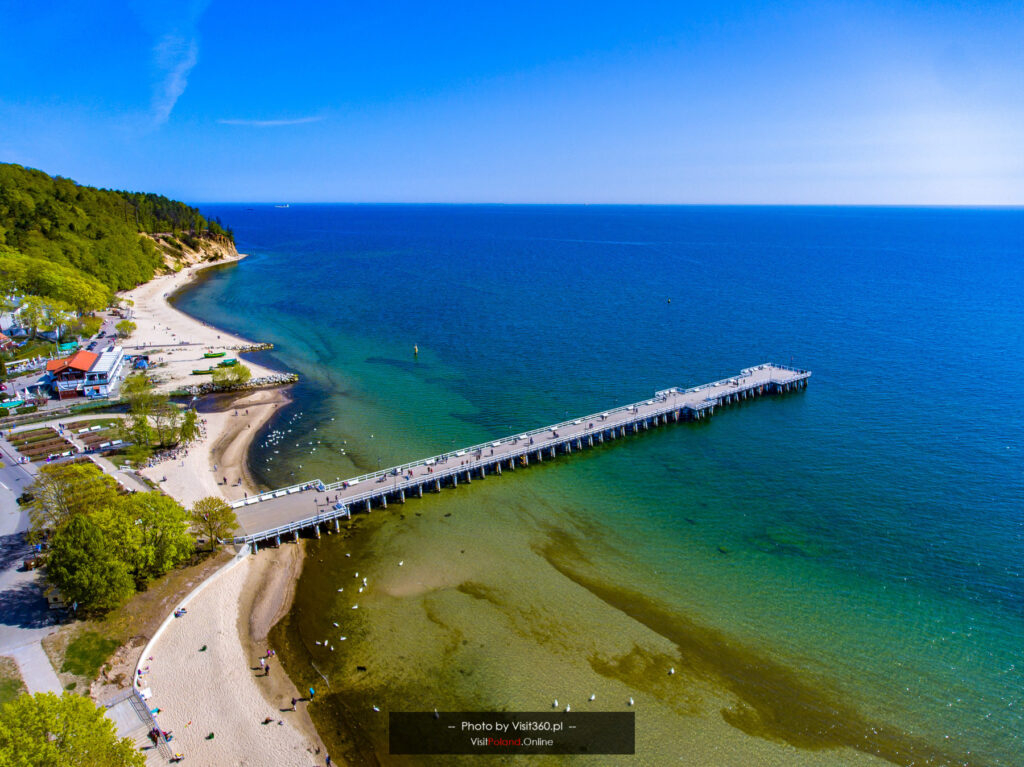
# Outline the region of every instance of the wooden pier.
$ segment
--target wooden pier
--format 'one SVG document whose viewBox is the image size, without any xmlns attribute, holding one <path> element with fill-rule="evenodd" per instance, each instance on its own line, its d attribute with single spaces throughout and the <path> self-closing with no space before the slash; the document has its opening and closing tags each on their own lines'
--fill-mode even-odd
<svg viewBox="0 0 1024 767">
<path fill-rule="evenodd" d="M 667 424 L 710 418 L 718 408 L 749 399 L 805 389 L 811 375 L 810 371 L 768 363 L 742 370 L 738 376 L 687 389 L 671 388 L 657 392 L 651 399 L 394 467 L 327 485 L 317 479 L 232 502 L 241 530 L 234 543 L 250 543 L 254 552 L 262 542 L 278 545 L 284 540 L 296 538 L 302 530 L 319 537 L 322 530 L 340 530 L 340 521 L 358 512 L 370 512 L 373 507 L 387 508 L 388 503 L 404 503 L 408 497 L 421 498 L 425 492 L 438 492 L 506 471 L 512 471 Z"/>
</svg>

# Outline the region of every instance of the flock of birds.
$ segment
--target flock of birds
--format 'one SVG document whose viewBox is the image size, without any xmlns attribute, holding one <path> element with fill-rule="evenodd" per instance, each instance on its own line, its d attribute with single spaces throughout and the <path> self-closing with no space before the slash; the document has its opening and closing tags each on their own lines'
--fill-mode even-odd
<svg viewBox="0 0 1024 767">
<path fill-rule="evenodd" d="M 279 428 L 273 430 L 268 434 L 263 446 L 267 448 L 273 448 L 274 454 L 279 454 L 278 446 L 283 444 L 293 430 L 292 428 Z M 322 444 L 321 440 L 317 439 L 315 443 L 311 440 L 307 440 L 307 445 L 310 449 L 308 454 L 313 455 Z M 329 638 L 322 641 L 314 640 L 316 645 L 334 651 L 335 647 Z M 368 579 L 364 576 L 357 591 L 360 595 L 369 587 Z M 301 416 L 301 412 L 297 412 L 286 422 L 289 427 Z M 634 697 L 629 697 L 627 703 L 630 707 L 635 706 Z M 596 694 L 592 693 L 587 700 L 591 702 L 596 701 Z M 571 712 L 571 704 L 565 704 L 564 712 Z M 559 703 L 556 698 L 552 704 L 552 708 L 559 708 Z M 347 635 L 339 635 L 339 641 L 347 641 Z M 381 711 L 377 705 L 373 705 L 371 709 L 375 712 Z M 668 675 L 675 675 L 675 667 L 671 667 Z M 267 464 L 273 460 L 273 456 L 268 456 L 266 460 Z M 350 608 L 354 610 L 359 608 L 358 602 Z M 340 628 L 338 621 L 333 623 L 334 628 Z M 340 448 L 340 454 L 345 455 L 345 448 Z M 359 573 L 355 571 L 354 578 L 359 580 Z M 339 587 L 337 593 L 344 592 L 344 587 Z M 398 562 L 398 566 L 404 566 L 404 560 Z M 295 447 L 301 447 L 301 442 L 296 442 Z M 313 427 L 312 431 L 316 432 L 318 427 Z M 350 553 L 346 553 L 345 557 L 351 557 Z M 331 421 L 336 420 L 332 416 Z M 302 468 L 301 463 L 298 468 Z"/>
<path fill-rule="evenodd" d="M 267 435 L 261 447 L 272 449 L 275 456 L 280 454 L 278 447 L 284 445 L 293 431 L 294 424 L 301 416 L 303 412 L 299 411 L 292 415 L 287 421 L 284 427 L 273 429 Z M 324 446 L 322 439 L 309 439 L 305 446 L 308 450 L 308 455 L 314 455 L 319 448 L 330 449 Z M 274 455 L 267 455 L 264 463 L 268 464 L 274 460 Z M 300 440 L 294 444 L 295 448 L 303 448 Z M 338 449 L 341 455 L 346 455 L 346 451 L 344 447 Z M 312 432 L 317 432 L 317 427 L 313 426 Z M 298 464 L 297 468 L 301 469 L 302 465 Z M 343 444 L 347 444 L 347 440 L 343 440 Z M 294 470 L 289 473 L 294 476 Z M 332 416 L 331 421 L 336 420 Z"/>
<path fill-rule="evenodd" d="M 315 639 L 315 644 L 333 652 L 335 648 L 328 638 L 322 641 Z M 361 580 L 361 584 L 358 588 L 357 593 L 362 593 L 369 587 L 368 578 L 364 576 Z M 629 696 L 626 704 L 631 707 L 635 705 L 634 697 Z M 556 709 L 560 707 L 558 699 L 554 699 L 551 707 Z M 592 702 L 596 700 L 596 694 L 591 693 L 587 701 Z M 571 712 L 571 704 L 566 704 L 564 710 L 566 713 Z M 668 675 L 675 675 L 676 671 L 674 667 L 670 667 Z M 381 712 L 379 706 L 373 704 L 372 709 L 375 712 Z M 346 641 L 348 636 L 340 635 L 338 641 Z M 360 576 L 358 570 L 354 574 L 354 579 L 359 580 Z M 352 605 L 351 609 L 355 610 L 359 608 L 358 603 Z M 336 628 L 340 628 L 339 623 L 335 621 L 332 625 Z M 404 559 L 398 562 L 399 567 L 404 566 Z M 344 587 L 337 588 L 338 593 L 344 592 Z M 351 554 L 346 552 L 345 556 L 350 558 Z M 435 707 L 435 717 L 438 715 Z"/>
</svg>

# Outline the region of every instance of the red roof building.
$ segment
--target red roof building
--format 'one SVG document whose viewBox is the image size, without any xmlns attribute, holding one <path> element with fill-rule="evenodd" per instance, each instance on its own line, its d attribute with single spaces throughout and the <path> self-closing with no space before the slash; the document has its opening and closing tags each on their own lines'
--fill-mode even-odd
<svg viewBox="0 0 1024 767">
<path fill-rule="evenodd" d="M 94 365 L 99 355 L 88 351 L 80 350 L 69 357 L 56 359 L 47 362 L 46 371 L 51 377 L 55 391 L 60 399 L 81 396 L 81 391 L 86 375 Z"/>
</svg>

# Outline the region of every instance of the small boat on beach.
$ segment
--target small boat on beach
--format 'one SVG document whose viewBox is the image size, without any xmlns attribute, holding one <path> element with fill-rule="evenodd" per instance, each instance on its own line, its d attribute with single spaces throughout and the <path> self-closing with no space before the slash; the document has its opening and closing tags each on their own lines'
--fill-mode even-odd
<svg viewBox="0 0 1024 767">
<path fill-rule="evenodd" d="M 219 352 L 207 352 L 203 354 L 204 358 L 218 358 L 223 357 L 227 354 L 224 350 Z"/>
<path fill-rule="evenodd" d="M 214 369 L 209 368 L 207 369 L 193 369 L 192 372 L 193 375 L 203 375 L 212 374 Z"/>
</svg>

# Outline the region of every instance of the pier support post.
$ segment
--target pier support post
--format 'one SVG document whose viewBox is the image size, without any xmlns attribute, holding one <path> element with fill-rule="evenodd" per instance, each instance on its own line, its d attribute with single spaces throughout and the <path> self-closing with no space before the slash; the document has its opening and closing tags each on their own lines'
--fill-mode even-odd
<svg viewBox="0 0 1024 767">
<path fill-rule="evenodd" d="M 502 472 L 500 463 L 496 463 L 494 467 L 497 475 L 500 476 Z"/>
<path fill-rule="evenodd" d="M 467 484 L 471 484 L 472 480 L 471 474 L 471 470 L 467 470 L 466 473 L 466 480 Z"/>
<path fill-rule="evenodd" d="M 405 492 L 402 488 L 399 492 L 399 502 L 404 504 L 405 500 Z"/>
<path fill-rule="evenodd" d="M 258 552 L 259 550 L 259 546 L 257 541 L 253 541 L 252 544 L 252 550 L 254 554 Z"/>
<path fill-rule="evenodd" d="M 441 491 L 441 484 L 439 479 L 435 479 L 435 491 L 438 493 L 442 492 Z"/>
<path fill-rule="evenodd" d="M 313 529 L 314 529 L 315 537 L 320 540 L 321 534 L 320 528 L 319 524 L 314 524 Z"/>
<path fill-rule="evenodd" d="M 552 445 L 551 450 L 551 457 L 553 460 L 556 456 L 556 447 Z"/>
<path fill-rule="evenodd" d="M 340 533 L 340 522 L 338 517 L 337 516 L 334 520 L 334 524 L 335 530 L 336 533 Z"/>
<path fill-rule="evenodd" d="M 421 484 L 417 486 L 418 493 L 418 497 L 421 498 L 423 497 L 423 485 Z"/>
<path fill-rule="evenodd" d="M 452 474 L 453 487 L 457 487 L 458 481 L 458 476 L 457 472 Z"/>
<path fill-rule="evenodd" d="M 371 512 L 371 504 L 369 499 L 366 499 L 365 503 L 366 507 L 366 512 L 369 513 Z"/>
<path fill-rule="evenodd" d="M 387 508 L 387 504 L 386 493 L 382 494 L 380 498 L 381 502 L 382 508 Z"/>
</svg>

